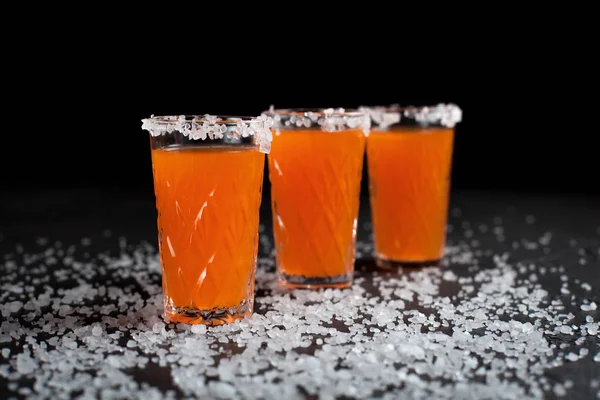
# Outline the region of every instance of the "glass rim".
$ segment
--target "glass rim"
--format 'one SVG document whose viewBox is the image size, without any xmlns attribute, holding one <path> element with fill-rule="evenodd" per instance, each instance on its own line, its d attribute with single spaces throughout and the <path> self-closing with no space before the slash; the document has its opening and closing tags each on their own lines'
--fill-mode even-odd
<svg viewBox="0 0 600 400">
<path fill-rule="evenodd" d="M 319 129 L 326 132 L 336 132 L 357 129 L 361 129 L 365 135 L 368 135 L 371 121 L 369 114 L 357 109 L 331 108 L 286 108 L 276 109 L 272 104 L 269 109 L 260 114 L 273 119 L 273 128 L 278 135 L 281 130 Z"/>
<path fill-rule="evenodd" d="M 366 116 L 366 113 L 357 108 L 352 108 L 348 109 L 342 108 L 322 108 L 318 107 L 312 108 L 308 107 L 294 108 L 275 108 L 272 107 L 262 113 L 269 115 L 293 116 L 291 115 L 300 116 L 298 115 L 306 116 L 312 114 L 318 116 Z"/>
<path fill-rule="evenodd" d="M 203 115 L 183 115 L 165 115 L 159 116 L 151 115 L 151 117 L 142 119 L 142 130 L 146 130 L 154 137 L 163 135 L 172 134 L 177 132 L 192 140 L 221 139 L 225 136 L 232 138 L 240 137 L 245 138 L 252 136 L 255 138 L 261 152 L 266 153 L 270 152 L 270 146 L 272 139 L 272 134 L 270 129 L 273 124 L 273 119 L 265 115 L 261 115 L 256 117 L 246 116 L 221 116 L 205 114 Z"/>
<path fill-rule="evenodd" d="M 152 114 L 151 116 L 141 120 L 145 121 L 149 120 L 158 123 L 171 124 L 175 124 L 181 121 L 203 123 L 205 122 L 210 123 L 215 123 L 227 125 L 237 125 L 238 122 L 248 122 L 259 117 L 257 117 L 242 115 L 227 115 L 191 114 L 169 115 L 156 115 Z"/>
<path fill-rule="evenodd" d="M 460 107 L 453 103 L 439 103 L 434 105 L 412 106 L 414 105 L 403 106 L 399 104 L 367 106 L 362 106 L 358 108 L 370 116 L 372 122 L 376 127 L 384 129 L 393 125 L 402 125 L 403 119 L 416 122 L 421 125 L 430 126 L 440 126 L 448 128 L 454 128 L 458 122 L 462 122 L 462 111 Z"/>
</svg>

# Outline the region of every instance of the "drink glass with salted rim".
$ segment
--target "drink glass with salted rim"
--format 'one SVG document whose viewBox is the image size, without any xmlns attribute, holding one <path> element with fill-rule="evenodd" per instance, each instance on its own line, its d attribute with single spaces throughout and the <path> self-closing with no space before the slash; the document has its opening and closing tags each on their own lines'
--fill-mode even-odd
<svg viewBox="0 0 600 400">
<path fill-rule="evenodd" d="M 371 116 L 372 129 L 367 141 L 367 158 L 370 198 L 376 263 L 381 267 L 418 266 L 437 263 L 443 256 L 445 243 L 454 135 L 456 124 L 462 120 L 462 111 L 455 104 L 441 104 L 433 106 L 419 107 L 381 106 L 359 108 Z"/>
<path fill-rule="evenodd" d="M 270 149 L 272 120 L 265 117 L 183 116 L 153 116 L 143 120 L 142 129 L 149 131 L 157 212 L 158 241 L 162 275 L 162 282 L 165 316 L 169 321 L 193 324 L 200 323 L 211 325 L 227 323 L 252 315 L 254 299 L 254 279 L 257 256 L 258 230 L 265 153 Z"/>
<path fill-rule="evenodd" d="M 370 122 L 368 116 L 355 110 L 331 109 L 271 109 L 262 114 L 274 119 L 274 137 L 268 161 L 278 281 L 285 287 L 314 289 L 328 287 L 343 288 L 352 285 L 355 254 L 356 232 L 365 141 Z"/>
</svg>

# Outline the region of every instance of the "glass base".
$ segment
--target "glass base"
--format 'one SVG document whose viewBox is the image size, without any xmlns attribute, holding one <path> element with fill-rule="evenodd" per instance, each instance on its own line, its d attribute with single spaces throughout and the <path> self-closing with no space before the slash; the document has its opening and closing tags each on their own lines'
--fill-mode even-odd
<svg viewBox="0 0 600 400">
<path fill-rule="evenodd" d="M 282 273 L 279 273 L 279 283 L 284 287 L 290 289 L 311 289 L 334 288 L 342 289 L 352 286 L 353 274 L 346 274 L 330 277 L 308 277 L 301 275 L 290 275 Z"/>
<path fill-rule="evenodd" d="M 388 269 L 413 268 L 419 268 L 431 266 L 439 266 L 440 264 L 441 258 L 432 260 L 416 261 L 412 261 L 394 260 L 379 256 L 375 256 L 375 260 L 376 264 L 379 268 Z"/>
<path fill-rule="evenodd" d="M 202 310 L 191 307 L 178 308 L 171 304 L 165 305 L 165 316 L 170 322 L 190 324 L 204 324 L 209 326 L 220 325 L 233 322 L 251 316 L 253 311 L 253 303 L 244 299 L 238 306 L 230 308 L 215 308 L 207 310 Z"/>
</svg>

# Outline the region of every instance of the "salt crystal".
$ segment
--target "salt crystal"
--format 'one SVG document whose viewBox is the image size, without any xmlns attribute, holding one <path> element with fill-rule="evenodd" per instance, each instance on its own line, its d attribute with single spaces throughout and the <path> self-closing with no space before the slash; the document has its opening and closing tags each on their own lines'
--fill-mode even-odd
<svg viewBox="0 0 600 400">
<path fill-rule="evenodd" d="M 96 325 L 92 329 L 92 335 L 95 336 L 101 336 L 103 331 L 101 327 Z"/>
<path fill-rule="evenodd" d="M 3 348 L 1 352 L 3 358 L 8 358 L 10 355 L 11 350 L 8 348 Z"/>
<path fill-rule="evenodd" d="M 165 327 L 165 325 L 163 322 L 157 321 L 159 322 L 154 323 L 152 327 L 152 331 L 157 334 L 162 332 Z"/>
<path fill-rule="evenodd" d="M 553 388 L 553 391 L 556 396 L 561 397 L 565 396 L 567 393 L 566 389 L 561 385 L 560 384 L 556 384 Z"/>
<path fill-rule="evenodd" d="M 559 330 L 561 333 L 570 335 L 574 332 L 573 331 L 571 327 L 567 325 L 564 325 L 560 327 Z"/>
<path fill-rule="evenodd" d="M 215 382 L 213 381 L 209 383 L 209 388 L 212 394 L 214 394 L 217 398 L 222 399 L 230 399 L 236 397 L 236 391 L 234 387 L 230 384 L 223 382 Z"/>
<path fill-rule="evenodd" d="M 574 384 L 575 383 L 571 380 L 565 380 L 563 384 L 566 389 L 570 389 L 573 388 Z"/>
<path fill-rule="evenodd" d="M 235 366 L 234 364 L 230 362 L 226 362 L 226 360 L 222 360 L 219 365 L 217 369 L 218 375 L 220 380 L 223 381 L 234 381 L 235 379 Z"/>
<path fill-rule="evenodd" d="M 580 357 L 576 354 L 571 352 L 567 354 L 565 358 L 566 358 L 566 360 L 573 362 L 578 361 Z"/>
<path fill-rule="evenodd" d="M 450 270 L 446 270 L 443 275 L 443 279 L 447 281 L 455 281 L 457 280 L 457 276 Z"/>
<path fill-rule="evenodd" d="M 33 372 L 38 369 L 38 365 L 36 361 L 29 356 L 29 354 L 23 353 L 19 353 L 16 358 L 16 370 L 21 374 L 27 375 Z"/>
<path fill-rule="evenodd" d="M 596 362 L 600 362 L 600 352 L 596 354 L 593 359 Z"/>
<path fill-rule="evenodd" d="M 590 284 L 586 283 L 582 283 L 581 286 L 581 288 L 587 291 L 591 291 L 592 288 Z"/>
<path fill-rule="evenodd" d="M 205 325 L 203 324 L 194 324 L 191 328 L 191 332 L 195 334 L 205 334 L 207 331 L 207 329 Z"/>
<path fill-rule="evenodd" d="M 579 354 L 580 358 L 586 357 L 589 352 L 590 351 L 586 348 L 582 348 L 579 350 Z"/>
</svg>

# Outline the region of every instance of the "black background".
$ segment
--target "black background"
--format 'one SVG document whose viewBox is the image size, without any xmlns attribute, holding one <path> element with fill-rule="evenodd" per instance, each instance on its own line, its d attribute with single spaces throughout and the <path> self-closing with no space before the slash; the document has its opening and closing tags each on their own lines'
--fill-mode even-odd
<svg viewBox="0 0 600 400">
<path fill-rule="evenodd" d="M 463 109 L 463 122 L 457 126 L 452 174 L 453 190 L 509 191 L 523 193 L 600 193 L 599 169 L 594 142 L 597 129 L 593 114 L 583 109 L 598 80 L 588 73 L 593 66 L 577 46 L 563 45 L 550 39 L 539 41 L 534 35 L 527 38 L 489 40 L 479 45 L 473 40 L 444 43 L 440 37 L 436 45 L 451 51 L 442 52 L 434 46 L 426 49 L 391 49 L 389 54 L 352 47 L 336 50 L 335 46 L 316 46 L 312 52 L 279 51 L 244 47 L 236 51 L 211 50 L 210 45 L 194 57 L 192 49 L 162 50 L 136 42 L 114 47 L 88 46 L 59 49 L 45 65 L 24 72 L 25 76 L 12 82 L 15 93 L 10 103 L 21 112 L 4 122 L 16 124 L 5 132 L 2 142 L 4 156 L 0 158 L 0 166 L 4 172 L 2 188 L 6 191 L 22 188 L 43 191 L 61 188 L 95 188 L 152 193 L 152 177 L 148 134 L 141 130 L 141 119 L 151 115 L 188 114 L 256 115 L 273 104 L 277 107 L 351 107 L 388 104 L 419 105 L 453 102 Z"/>
</svg>

